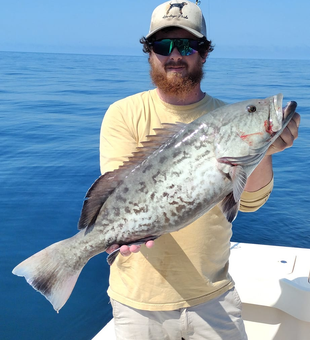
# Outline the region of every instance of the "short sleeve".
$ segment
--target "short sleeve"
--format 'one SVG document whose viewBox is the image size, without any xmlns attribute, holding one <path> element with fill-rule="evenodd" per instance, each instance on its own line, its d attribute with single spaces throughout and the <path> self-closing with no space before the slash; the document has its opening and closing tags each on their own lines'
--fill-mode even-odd
<svg viewBox="0 0 310 340">
<path fill-rule="evenodd" d="M 241 197 L 240 206 L 239 210 L 243 212 L 253 212 L 257 210 L 265 204 L 269 198 L 273 188 L 274 182 L 273 178 L 267 185 L 259 190 L 254 192 L 250 192 L 244 191 Z"/>
</svg>

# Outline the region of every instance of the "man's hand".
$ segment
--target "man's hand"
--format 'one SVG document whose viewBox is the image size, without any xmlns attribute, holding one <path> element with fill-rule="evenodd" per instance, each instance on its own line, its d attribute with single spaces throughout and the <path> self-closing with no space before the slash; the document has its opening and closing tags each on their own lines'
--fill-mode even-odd
<svg viewBox="0 0 310 340">
<path fill-rule="evenodd" d="M 292 146 L 294 141 L 298 136 L 298 130 L 300 122 L 300 115 L 297 113 L 295 113 L 292 119 L 282 133 L 269 148 L 264 158 L 249 177 L 246 183 L 244 190 L 249 192 L 253 192 L 258 190 L 262 188 L 268 184 L 271 180 L 273 176 L 272 159 L 271 155 L 284 150 Z"/>
<path fill-rule="evenodd" d="M 276 140 L 269 148 L 266 154 L 266 155 L 270 155 L 283 151 L 283 150 L 292 146 L 294 141 L 298 136 L 298 130 L 300 122 L 300 115 L 296 112 L 293 117 L 282 133 Z"/>
<path fill-rule="evenodd" d="M 141 245 L 132 245 L 130 246 L 124 245 L 120 247 L 120 251 L 121 255 L 126 256 L 128 256 L 132 253 L 136 253 L 140 251 Z M 105 251 L 109 254 L 111 253 L 115 250 L 119 248 L 119 245 L 115 244 L 111 246 Z M 152 241 L 147 241 L 145 244 L 147 248 L 149 248 L 153 247 L 154 243 L 154 241 L 150 240 Z"/>
</svg>

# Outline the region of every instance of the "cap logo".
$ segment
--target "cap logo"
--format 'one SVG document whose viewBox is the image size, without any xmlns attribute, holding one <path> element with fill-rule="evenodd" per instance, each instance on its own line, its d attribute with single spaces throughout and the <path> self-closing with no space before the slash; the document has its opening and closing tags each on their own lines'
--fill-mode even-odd
<svg viewBox="0 0 310 340">
<path fill-rule="evenodd" d="M 187 2 L 177 3 L 172 3 L 171 1 L 171 3 L 167 5 L 167 8 L 166 15 L 163 16 L 163 18 L 172 18 L 181 17 L 187 19 L 189 18 L 187 16 L 183 16 L 183 14 L 182 10 L 185 5 L 187 5 Z M 169 13 L 172 8 L 178 8 L 179 10 L 179 15 L 175 15 L 171 14 L 169 16 Z"/>
</svg>

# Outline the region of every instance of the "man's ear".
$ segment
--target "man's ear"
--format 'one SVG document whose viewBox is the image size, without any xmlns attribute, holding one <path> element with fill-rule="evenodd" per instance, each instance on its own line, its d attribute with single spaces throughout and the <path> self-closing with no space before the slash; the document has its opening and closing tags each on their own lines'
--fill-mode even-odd
<svg viewBox="0 0 310 340">
<path fill-rule="evenodd" d="M 206 51 L 204 56 L 200 57 L 202 58 L 202 63 L 204 64 L 206 61 L 208 56 L 208 52 Z"/>
</svg>

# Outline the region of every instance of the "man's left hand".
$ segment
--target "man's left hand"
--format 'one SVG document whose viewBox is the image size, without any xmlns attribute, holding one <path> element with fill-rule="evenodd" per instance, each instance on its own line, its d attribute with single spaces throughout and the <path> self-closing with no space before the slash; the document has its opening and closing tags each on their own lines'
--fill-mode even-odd
<svg viewBox="0 0 310 340">
<path fill-rule="evenodd" d="M 300 115 L 296 112 L 293 117 L 282 133 L 269 148 L 266 154 L 266 155 L 270 155 L 283 151 L 283 150 L 292 146 L 295 140 L 298 136 L 298 132 L 300 121 Z"/>
</svg>

